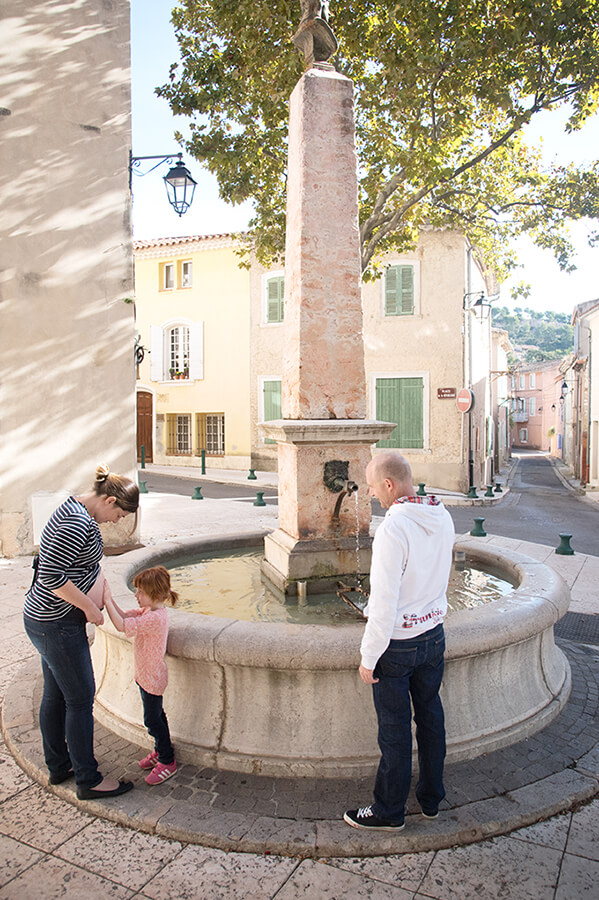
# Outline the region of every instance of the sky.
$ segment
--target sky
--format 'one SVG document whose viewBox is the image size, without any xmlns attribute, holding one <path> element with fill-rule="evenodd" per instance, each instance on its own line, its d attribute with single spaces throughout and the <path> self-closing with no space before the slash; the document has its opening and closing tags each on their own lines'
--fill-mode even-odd
<svg viewBox="0 0 599 900">
<path fill-rule="evenodd" d="M 154 94 L 154 88 L 168 81 L 170 65 L 178 59 L 178 49 L 169 15 L 175 0 L 131 0 L 132 114 L 132 152 L 136 156 L 177 153 L 180 149 L 173 136 L 176 130 L 186 132 L 186 118 L 172 116 L 167 102 Z M 144 177 L 133 176 L 133 226 L 135 239 L 142 239 L 239 231 L 246 228 L 252 212 L 251 203 L 232 206 L 219 197 L 217 179 L 196 161 L 184 155 L 184 161 L 197 183 L 193 204 L 184 216 L 179 217 L 168 203 L 162 177 L 169 170 L 165 164 Z M 592 224 L 582 221 L 572 225 L 571 235 L 576 251 L 576 271 L 571 274 L 561 273 L 550 252 L 538 249 L 528 239 L 522 238 L 517 246 L 521 267 L 501 288 L 498 305 L 529 307 L 537 311 L 549 310 L 570 314 L 576 304 L 599 297 L 599 248 L 589 248 L 587 240 Z M 588 163 L 595 159 L 599 143 L 599 115 L 580 132 L 566 137 L 563 131 L 564 114 L 559 111 L 555 113 L 542 113 L 530 127 L 528 137 L 531 144 L 542 145 L 545 161 Z M 531 297 L 513 302 L 510 297 L 511 288 L 521 281 L 531 284 Z M 153 163 L 142 164 L 140 171 L 147 171 Z"/>
</svg>

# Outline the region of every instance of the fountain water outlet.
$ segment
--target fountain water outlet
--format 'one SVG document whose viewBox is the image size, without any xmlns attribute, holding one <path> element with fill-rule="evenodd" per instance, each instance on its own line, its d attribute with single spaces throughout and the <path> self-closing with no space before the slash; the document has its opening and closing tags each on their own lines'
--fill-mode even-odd
<svg viewBox="0 0 599 900">
<path fill-rule="evenodd" d="M 349 461 L 332 460 L 325 463 L 323 481 L 325 485 L 330 491 L 338 494 L 338 496 L 333 514 L 333 520 L 338 522 L 342 502 L 345 496 L 349 496 L 358 491 L 358 485 L 353 481 L 349 479 Z"/>
</svg>

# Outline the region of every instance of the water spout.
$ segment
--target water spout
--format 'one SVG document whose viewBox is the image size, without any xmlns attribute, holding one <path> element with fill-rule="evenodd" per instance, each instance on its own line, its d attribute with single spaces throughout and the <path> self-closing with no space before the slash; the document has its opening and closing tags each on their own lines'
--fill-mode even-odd
<svg viewBox="0 0 599 900">
<path fill-rule="evenodd" d="M 333 520 L 338 520 L 339 518 L 341 505 L 344 497 L 349 496 L 358 491 L 358 485 L 354 482 L 350 480 L 343 481 L 343 486 L 339 492 L 333 515 Z"/>
</svg>

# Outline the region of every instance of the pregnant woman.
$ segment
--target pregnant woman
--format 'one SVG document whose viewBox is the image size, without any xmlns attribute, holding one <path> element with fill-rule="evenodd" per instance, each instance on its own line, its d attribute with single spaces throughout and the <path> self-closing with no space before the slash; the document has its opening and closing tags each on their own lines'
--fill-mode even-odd
<svg viewBox="0 0 599 900">
<path fill-rule="evenodd" d="M 39 717 L 45 759 L 50 775 L 50 783 L 58 784 L 75 775 L 78 799 L 100 799 L 125 793 L 133 787 L 132 783 L 101 777 L 93 750 L 93 707 L 95 683 L 85 623 L 103 624 L 102 599 L 103 579 L 100 567 L 104 547 L 98 524 L 113 522 L 138 511 L 139 487 L 128 478 L 110 473 L 106 466 L 98 466 L 92 491 L 77 497 L 71 496 L 52 514 L 41 535 L 39 556 L 35 578 L 26 596 L 23 621 L 27 635 L 40 654 L 44 684 Z"/>
</svg>

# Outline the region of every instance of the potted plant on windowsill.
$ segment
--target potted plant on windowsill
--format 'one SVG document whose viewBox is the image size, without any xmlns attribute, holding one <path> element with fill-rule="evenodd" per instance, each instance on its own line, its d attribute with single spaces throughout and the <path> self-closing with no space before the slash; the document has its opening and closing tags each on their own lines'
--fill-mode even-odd
<svg viewBox="0 0 599 900">
<path fill-rule="evenodd" d="M 171 380 L 174 380 L 176 375 L 176 371 L 174 368 L 170 368 L 169 371 L 169 375 Z"/>
<path fill-rule="evenodd" d="M 183 371 L 182 376 L 183 374 L 183 379 L 188 380 L 189 378 L 189 369 L 187 368 L 186 367 Z"/>
</svg>

